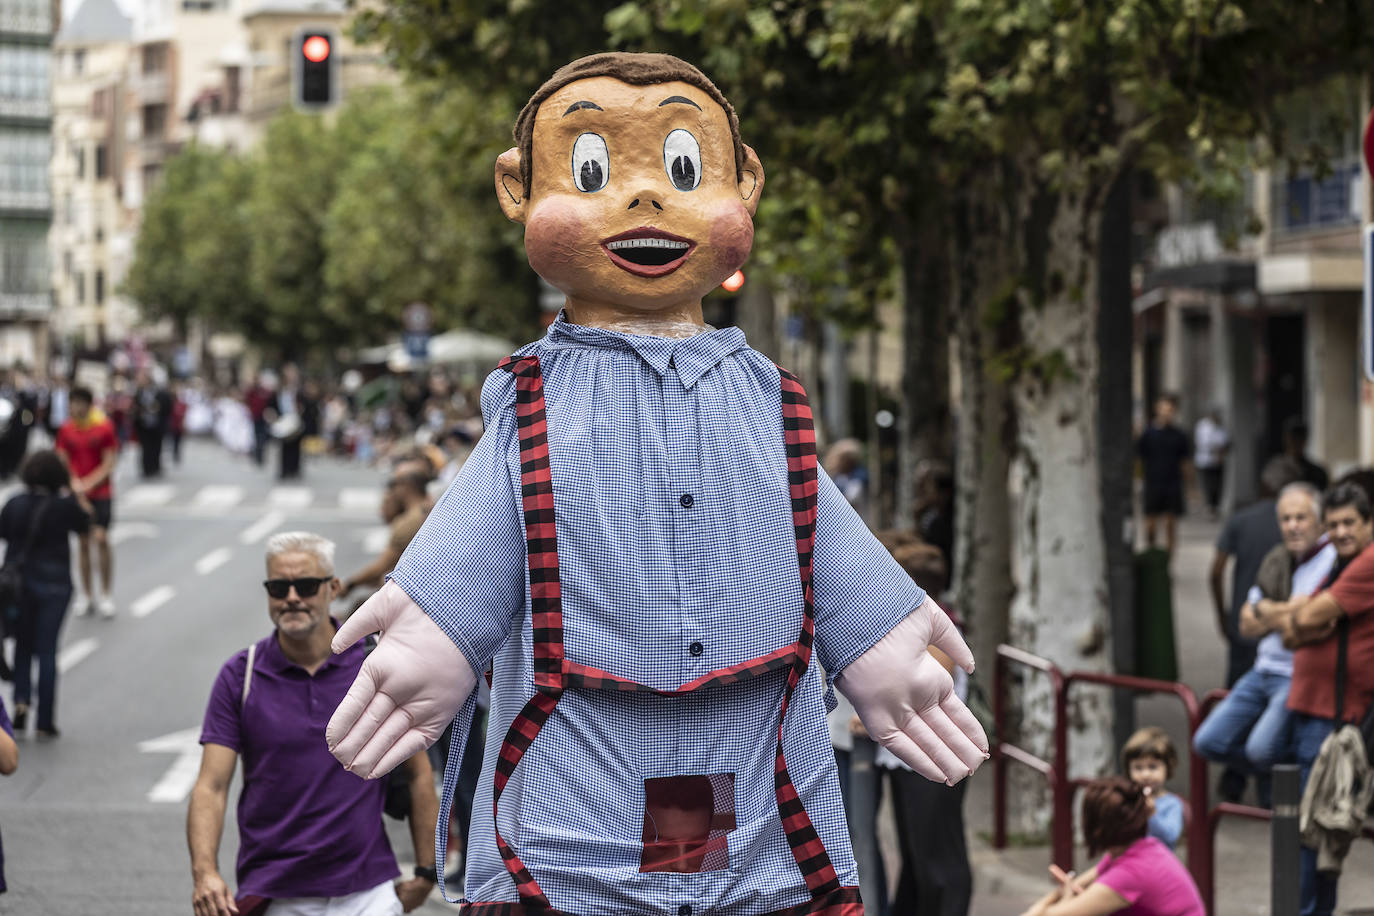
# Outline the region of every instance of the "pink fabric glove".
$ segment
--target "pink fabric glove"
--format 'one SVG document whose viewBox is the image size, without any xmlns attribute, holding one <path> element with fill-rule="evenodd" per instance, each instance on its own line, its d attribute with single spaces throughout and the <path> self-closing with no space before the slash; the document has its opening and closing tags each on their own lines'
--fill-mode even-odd
<svg viewBox="0 0 1374 916">
<path fill-rule="evenodd" d="M 878 642 L 843 670 L 835 684 L 855 708 L 870 736 L 919 773 L 932 780 L 952 785 L 971 774 L 988 756 L 988 741 L 979 723 L 954 693 L 952 677 L 926 650 L 931 645 L 944 651 L 956 663 L 972 674 L 974 663 L 972 653 L 944 611 L 930 597 Z"/>
<path fill-rule="evenodd" d="M 332 639 L 332 652 L 340 653 L 366 635 L 380 631 L 382 637 L 364 662 L 359 675 L 332 717 L 325 733 L 330 752 L 351 772 L 369 779 L 381 777 L 437 740 L 476 685 L 477 674 L 448 635 L 393 582 L 388 582 L 347 620 Z"/>
</svg>

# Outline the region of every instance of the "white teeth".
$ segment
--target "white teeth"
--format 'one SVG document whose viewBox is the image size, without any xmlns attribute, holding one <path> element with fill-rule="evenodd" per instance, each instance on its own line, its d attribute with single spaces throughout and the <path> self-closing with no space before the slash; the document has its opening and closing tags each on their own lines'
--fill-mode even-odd
<svg viewBox="0 0 1374 916">
<path fill-rule="evenodd" d="M 612 250 L 618 250 L 632 248 L 651 248 L 684 249 L 689 248 L 689 243 L 654 237 L 637 238 L 625 239 L 606 243 L 606 247 Z"/>
</svg>

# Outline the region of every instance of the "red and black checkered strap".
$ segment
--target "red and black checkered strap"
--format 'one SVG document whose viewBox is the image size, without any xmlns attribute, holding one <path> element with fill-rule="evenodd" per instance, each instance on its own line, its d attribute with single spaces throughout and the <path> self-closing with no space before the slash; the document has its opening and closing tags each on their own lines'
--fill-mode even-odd
<svg viewBox="0 0 1374 916">
<path fill-rule="evenodd" d="M 814 639 L 814 618 L 812 568 L 817 505 L 817 457 L 814 424 L 806 393 L 797 378 L 786 370 L 779 368 L 781 379 L 781 405 L 793 521 L 803 600 L 803 626 L 783 696 L 775 758 L 775 788 L 780 814 L 790 849 L 815 900 L 840 891 L 838 877 L 821 840 L 803 806 L 787 769 L 783 749 L 783 723 L 795 688 L 809 667 Z"/>
<path fill-rule="evenodd" d="M 499 801 L 505 787 L 519 762 L 534 740 L 557 704 L 562 692 L 536 691 L 512 723 L 501 748 L 493 781 L 493 824 L 498 848 L 507 869 L 515 883 L 522 905 L 551 909 L 549 900 L 515 851 L 504 839 L 499 828 Z"/>
<path fill-rule="evenodd" d="M 502 360 L 498 367 L 513 373 L 516 380 L 516 414 L 520 453 L 522 504 L 527 544 L 527 561 L 530 583 L 534 681 L 537 690 L 556 691 L 563 689 L 564 644 L 554 500 L 551 478 L 542 375 L 538 356 L 512 357 Z"/>
<path fill-rule="evenodd" d="M 767 916 L 863 916 L 864 912 L 859 889 L 855 887 L 840 887 L 833 891 L 800 904 L 767 914 Z M 536 909 L 512 902 L 473 902 L 462 905 L 459 916 L 569 916 L 563 912 L 550 909 Z M 702 916 L 710 915 L 693 909 L 693 913 Z"/>
</svg>

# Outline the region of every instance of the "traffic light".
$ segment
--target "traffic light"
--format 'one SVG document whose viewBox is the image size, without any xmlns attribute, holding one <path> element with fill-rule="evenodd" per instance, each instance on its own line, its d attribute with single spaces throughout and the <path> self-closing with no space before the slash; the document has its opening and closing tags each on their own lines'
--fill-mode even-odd
<svg viewBox="0 0 1374 916">
<path fill-rule="evenodd" d="M 298 33 L 293 44 L 293 101 L 297 107 L 307 109 L 318 109 L 330 106 L 337 102 L 337 68 L 338 52 L 336 35 L 332 31 L 321 29 L 306 29 Z"/>
</svg>

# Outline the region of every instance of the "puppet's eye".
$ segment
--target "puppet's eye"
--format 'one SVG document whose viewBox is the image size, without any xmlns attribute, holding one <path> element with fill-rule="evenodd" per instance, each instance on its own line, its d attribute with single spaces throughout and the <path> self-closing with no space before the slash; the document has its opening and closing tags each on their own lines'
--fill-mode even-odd
<svg viewBox="0 0 1374 916">
<path fill-rule="evenodd" d="M 675 129 L 668 134 L 664 146 L 664 154 L 665 166 L 674 186 L 681 191 L 692 191 L 698 186 L 701 176 L 701 156 L 698 142 L 691 133 L 683 129 Z"/>
<path fill-rule="evenodd" d="M 583 133 L 576 140 L 573 147 L 572 164 L 573 179 L 578 189 L 585 192 L 593 192 L 601 190 L 607 183 L 609 175 L 609 156 L 606 144 L 603 138 L 593 133 Z"/>
</svg>

